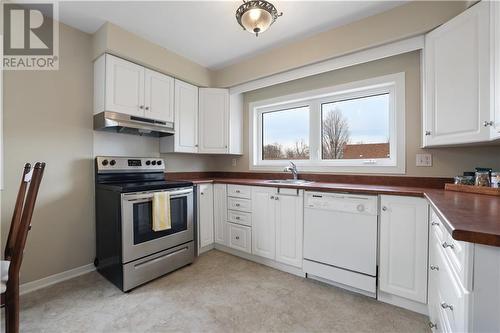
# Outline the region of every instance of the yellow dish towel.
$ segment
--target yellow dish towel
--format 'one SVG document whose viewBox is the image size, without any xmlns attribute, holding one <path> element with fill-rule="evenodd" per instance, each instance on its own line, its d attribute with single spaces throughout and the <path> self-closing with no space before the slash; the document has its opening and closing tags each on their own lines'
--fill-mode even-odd
<svg viewBox="0 0 500 333">
<path fill-rule="evenodd" d="M 156 192 L 153 196 L 153 204 L 152 208 L 153 212 L 153 224 L 152 228 L 154 232 L 161 231 L 171 229 L 171 223 L 170 200 L 170 194 L 167 192 Z"/>
</svg>

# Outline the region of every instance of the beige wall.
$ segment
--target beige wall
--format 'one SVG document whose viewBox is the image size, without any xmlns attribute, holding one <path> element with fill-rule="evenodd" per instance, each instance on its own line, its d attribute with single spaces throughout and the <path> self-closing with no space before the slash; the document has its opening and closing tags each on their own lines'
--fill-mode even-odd
<svg viewBox="0 0 500 333">
<path fill-rule="evenodd" d="M 500 170 L 500 147 L 478 147 L 427 149 L 420 149 L 421 128 L 420 51 L 408 53 L 317 75 L 245 93 L 244 155 L 237 159 L 237 167 L 232 167 L 231 162 L 234 157 L 218 157 L 214 168 L 226 171 L 249 171 L 248 116 L 248 104 L 252 102 L 335 85 L 393 73 L 405 72 L 406 80 L 405 85 L 406 93 L 406 167 L 408 176 L 442 176 L 449 177 L 460 173 L 465 170 L 472 170 L 477 166 L 489 166 Z M 415 154 L 423 152 L 433 154 L 433 167 L 415 167 Z"/>
<path fill-rule="evenodd" d="M 470 1 L 414 1 L 385 12 L 342 26 L 309 37 L 271 50 L 251 58 L 213 72 L 213 85 L 219 87 L 229 87 L 274 74 L 368 48 L 392 42 L 424 33 L 431 30 L 455 16 L 470 5 Z"/>
<path fill-rule="evenodd" d="M 4 73 L 4 170 L 5 184 L 2 196 L 2 240 L 5 241 L 19 184 L 22 167 L 25 162 L 45 161 L 47 165 L 33 218 L 33 228 L 29 234 L 21 275 L 22 282 L 35 280 L 46 276 L 91 263 L 93 259 L 94 247 L 92 149 L 92 79 L 90 45 L 90 36 L 67 26 L 60 25 L 60 71 L 8 71 Z"/>
<path fill-rule="evenodd" d="M 108 52 L 143 65 L 193 84 L 206 87 L 211 85 L 211 81 L 212 71 L 211 71 L 192 61 L 134 34 L 127 31 L 111 23 L 106 23 L 93 35 L 92 52 L 93 59 L 106 52 Z"/>
</svg>

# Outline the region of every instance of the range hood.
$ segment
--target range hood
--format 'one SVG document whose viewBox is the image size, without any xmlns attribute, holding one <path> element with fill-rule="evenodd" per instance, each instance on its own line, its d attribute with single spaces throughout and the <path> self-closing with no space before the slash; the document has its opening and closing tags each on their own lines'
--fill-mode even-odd
<svg viewBox="0 0 500 333">
<path fill-rule="evenodd" d="M 171 122 L 160 121 L 113 112 L 105 111 L 94 115 L 94 130 L 98 130 L 112 132 L 158 137 L 173 135 L 174 133 L 174 124 Z"/>
</svg>

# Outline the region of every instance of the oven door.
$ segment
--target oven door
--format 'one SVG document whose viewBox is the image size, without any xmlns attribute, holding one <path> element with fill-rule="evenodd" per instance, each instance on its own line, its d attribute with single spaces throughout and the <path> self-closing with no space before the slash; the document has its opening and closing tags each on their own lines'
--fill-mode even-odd
<svg viewBox="0 0 500 333">
<path fill-rule="evenodd" d="M 170 195 L 171 225 L 171 229 L 155 232 L 152 228 L 152 203 L 153 195 L 156 191 L 122 194 L 122 262 L 125 263 L 192 241 L 194 239 L 193 218 L 193 187 L 180 189 L 166 190 Z"/>
</svg>

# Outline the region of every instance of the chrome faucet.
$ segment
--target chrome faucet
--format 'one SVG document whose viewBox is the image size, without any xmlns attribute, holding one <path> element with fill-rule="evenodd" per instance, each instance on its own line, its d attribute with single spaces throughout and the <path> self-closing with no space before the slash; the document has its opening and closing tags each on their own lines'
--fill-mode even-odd
<svg viewBox="0 0 500 333">
<path fill-rule="evenodd" d="M 293 179 L 296 180 L 298 179 L 298 171 L 296 165 L 291 161 L 289 161 L 290 165 L 284 168 L 284 171 L 287 172 L 292 172 L 293 176 Z"/>
</svg>

